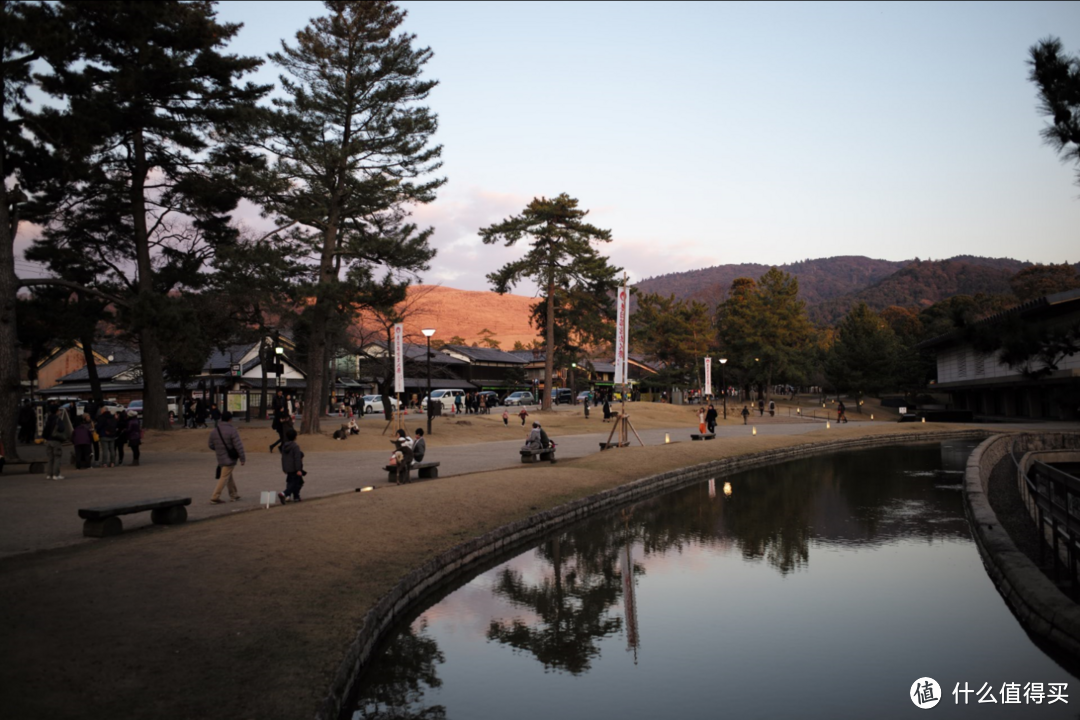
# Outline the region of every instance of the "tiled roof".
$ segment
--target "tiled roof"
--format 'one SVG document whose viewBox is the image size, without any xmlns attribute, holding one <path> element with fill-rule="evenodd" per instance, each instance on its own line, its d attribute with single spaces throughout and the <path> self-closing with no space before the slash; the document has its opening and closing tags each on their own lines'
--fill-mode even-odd
<svg viewBox="0 0 1080 720">
<path fill-rule="evenodd" d="M 478 362 L 493 362 L 519 364 L 524 364 L 531 361 L 531 350 L 529 361 L 515 353 L 508 352 L 497 349 L 482 347 L 474 347 L 462 345 L 446 345 L 445 348 L 456 352 Z"/>
<path fill-rule="evenodd" d="M 116 376 L 127 371 L 138 364 L 134 362 L 115 362 L 103 365 L 95 365 L 99 380 L 110 380 Z M 59 383 L 85 382 L 89 380 L 89 368 L 83 367 L 59 379 Z"/>
</svg>

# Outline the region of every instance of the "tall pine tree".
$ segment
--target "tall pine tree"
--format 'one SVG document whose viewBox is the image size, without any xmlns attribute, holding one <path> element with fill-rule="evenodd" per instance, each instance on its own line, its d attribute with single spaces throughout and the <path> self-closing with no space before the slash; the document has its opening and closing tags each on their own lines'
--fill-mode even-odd
<svg viewBox="0 0 1080 720">
<path fill-rule="evenodd" d="M 328 12 L 297 33 L 295 45 L 286 44 L 270 58 L 286 72 L 281 81 L 286 97 L 276 101 L 264 147 L 277 158 L 263 204 L 292 242 L 309 271 L 297 277 L 298 293 L 307 300 L 302 321 L 308 373 L 302 432 L 316 432 L 328 398 L 328 366 L 341 333 L 363 308 L 391 308 L 403 299 L 411 277 L 426 268 L 435 251 L 427 244 L 432 231 L 408 222 L 408 205 L 431 202 L 444 179 L 430 177 L 440 166 L 441 146 L 429 144 L 437 128 L 437 116 L 421 104 L 438 82 L 420 77 L 433 52 L 428 48 L 413 48 L 415 36 L 397 32 L 407 14 L 387 1 L 339 0 L 324 2 Z"/>
<path fill-rule="evenodd" d="M 575 296 L 591 298 L 598 316 L 612 317 L 610 295 L 618 285 L 618 275 L 621 269 L 610 265 L 591 243 L 611 241 L 611 233 L 582 221 L 589 211 L 578 209 L 578 200 L 564 193 L 552 199 L 536 198 L 518 215 L 480 230 L 479 234 L 485 244 L 504 243 L 509 248 L 525 237 L 531 240 L 531 248 L 521 260 L 509 263 L 487 277 L 496 292 L 504 294 L 523 278 L 531 278 L 540 288 L 545 312 L 541 326 L 546 335 L 545 389 L 542 395 L 542 409 L 550 409 L 555 356 L 559 346 L 556 334 L 559 293 L 564 292 L 569 299 Z M 564 344 L 569 342 L 572 334 L 567 327 Z M 564 312 L 564 317 L 569 319 L 572 313 Z"/>
<path fill-rule="evenodd" d="M 260 65 L 261 60 L 222 53 L 241 26 L 216 22 L 213 2 L 62 2 L 56 10 L 67 33 L 42 40 L 41 53 L 54 70 L 37 78 L 42 90 L 59 101 L 59 107 L 44 106 L 27 125 L 65 161 L 64 172 L 72 177 L 59 204 L 39 203 L 40 218 L 51 226 L 42 242 L 47 249 L 72 248 L 108 270 L 96 276 L 96 284 L 124 299 L 121 319 L 139 342 L 144 386 L 144 425 L 151 428 L 168 428 L 161 331 L 167 322 L 170 291 L 200 287 L 204 267 L 216 245 L 236 240 L 228 218 L 242 195 L 236 181 L 242 167 L 257 165 L 260 159 L 244 149 L 238 140 L 267 87 L 237 84 L 240 78 Z"/>
</svg>

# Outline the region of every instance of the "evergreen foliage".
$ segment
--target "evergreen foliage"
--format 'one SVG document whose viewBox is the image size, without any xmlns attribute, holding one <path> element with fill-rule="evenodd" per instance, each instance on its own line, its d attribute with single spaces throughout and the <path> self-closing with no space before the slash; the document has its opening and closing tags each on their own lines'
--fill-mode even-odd
<svg viewBox="0 0 1080 720">
<path fill-rule="evenodd" d="M 437 128 L 436 116 L 422 104 L 438 82 L 420 77 L 433 52 L 428 48 L 413 48 L 415 36 L 397 32 L 407 14 L 389 1 L 326 1 L 327 16 L 316 18 L 270 59 L 286 73 L 280 78 L 286 97 L 274 100 L 275 111 L 268 116 L 263 146 L 277 159 L 263 189 L 263 205 L 285 231 L 306 271 L 295 277 L 297 296 L 308 299 L 303 321 L 308 374 L 305 406 L 321 410 L 328 395 L 328 363 L 347 327 L 364 308 L 389 309 L 405 299 L 405 289 L 415 274 L 426 269 L 435 251 L 428 245 L 432 229 L 420 230 L 408 220 L 407 205 L 431 202 L 445 179 L 429 177 L 440 167 L 441 146 L 428 144 Z M 302 432 L 317 432 L 321 412 L 304 412 Z"/>
<path fill-rule="evenodd" d="M 1054 148 L 1062 156 L 1063 160 L 1078 163 L 1077 177 L 1080 184 L 1080 57 L 1065 55 L 1060 38 L 1048 37 L 1029 49 L 1030 80 L 1039 88 L 1040 112 L 1052 119 L 1051 124 L 1044 128 L 1041 134 L 1046 143 Z"/>
<path fill-rule="evenodd" d="M 228 221 L 243 191 L 236 181 L 246 166 L 261 162 L 238 139 L 266 88 L 237 82 L 262 62 L 222 52 L 240 25 L 217 23 L 211 2 L 62 2 L 57 7 L 57 20 L 66 30 L 39 38 L 40 53 L 53 70 L 36 77 L 39 87 L 59 104 L 43 106 L 26 121 L 40 146 L 49 148 L 52 162 L 65 168 L 59 183 L 36 199 L 36 218 L 49 226 L 37 245 L 42 257 L 64 252 L 84 260 L 83 271 L 93 276 L 91 284 L 122 300 L 120 320 L 139 340 L 145 391 L 144 424 L 150 428 L 167 428 L 161 327 L 168 327 L 170 291 L 199 288 L 205 283 L 204 266 L 218 245 L 234 242 L 236 233 Z"/>
<path fill-rule="evenodd" d="M 564 193 L 552 199 L 536 198 L 518 215 L 479 230 L 484 244 L 504 243 L 507 248 L 528 237 L 531 249 L 521 258 L 486 276 L 496 292 L 504 294 L 524 278 L 531 278 L 540 288 L 545 313 L 537 326 L 544 332 L 546 353 L 545 370 L 545 391 L 542 395 L 543 409 L 550 408 L 555 356 L 558 351 L 572 356 L 580 339 L 601 336 L 603 322 L 615 320 L 612 294 L 617 287 L 620 269 L 611 265 L 591 243 L 611 241 L 611 233 L 583 221 L 588 211 L 578 209 L 578 200 Z M 534 319 L 540 319 L 538 307 L 534 312 Z"/>
<path fill-rule="evenodd" d="M 782 382 L 798 383 L 806 377 L 812 360 L 812 342 L 814 334 L 806 316 L 805 303 L 798 299 L 798 280 L 774 267 L 765 273 L 757 282 L 748 278 L 739 278 L 733 284 L 727 300 L 718 307 L 716 320 L 719 333 L 721 351 L 729 360 L 729 378 L 741 378 L 744 385 L 758 384 L 768 396 L 774 384 Z"/>
<path fill-rule="evenodd" d="M 877 395 L 883 390 L 895 386 L 899 348 L 896 336 L 891 327 L 863 302 L 850 311 L 838 327 L 834 343 L 826 356 L 825 367 L 826 377 L 832 387 L 838 391 L 854 392 L 860 400 L 864 395 Z"/>
</svg>

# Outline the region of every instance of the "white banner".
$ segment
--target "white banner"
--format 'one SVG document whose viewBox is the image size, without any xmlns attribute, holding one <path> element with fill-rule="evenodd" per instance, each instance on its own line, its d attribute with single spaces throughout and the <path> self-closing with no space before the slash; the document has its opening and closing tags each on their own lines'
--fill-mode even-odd
<svg viewBox="0 0 1080 720">
<path fill-rule="evenodd" d="M 711 365 L 711 357 L 704 358 L 705 366 L 704 395 L 713 395 L 712 388 Z"/>
<path fill-rule="evenodd" d="M 617 299 L 617 318 L 615 348 L 615 366 L 614 383 L 618 385 L 627 383 L 629 379 L 627 375 L 627 360 L 629 339 L 628 335 L 629 325 L 629 291 L 625 285 L 619 288 Z"/>
<path fill-rule="evenodd" d="M 396 393 L 400 393 L 404 392 L 404 368 L 403 345 L 403 325 L 400 323 L 394 325 L 393 329 L 394 345 L 393 351 L 394 359 L 394 371 L 395 375 L 394 388 Z"/>
</svg>

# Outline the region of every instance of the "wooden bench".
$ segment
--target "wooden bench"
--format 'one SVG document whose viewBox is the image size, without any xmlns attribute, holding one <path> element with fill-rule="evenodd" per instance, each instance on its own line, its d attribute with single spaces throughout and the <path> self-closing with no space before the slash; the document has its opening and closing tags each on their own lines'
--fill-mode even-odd
<svg viewBox="0 0 1080 720">
<path fill-rule="evenodd" d="M 77 515 L 85 520 L 83 534 L 87 537 L 106 537 L 120 534 L 122 530 L 122 522 L 118 516 L 150 510 L 153 524 L 170 525 L 184 523 L 187 518 L 186 506 L 191 504 L 191 497 L 168 497 L 113 505 L 79 509 Z"/>
<path fill-rule="evenodd" d="M 548 460 L 553 463 L 555 462 L 555 448 L 553 447 L 538 449 L 532 449 L 522 448 L 520 451 L 522 463 L 533 463 L 539 461 Z"/>
<path fill-rule="evenodd" d="M 411 464 L 410 471 L 416 469 L 420 479 L 433 479 L 438 478 L 438 472 L 439 462 L 415 462 Z M 388 478 L 389 482 L 397 482 L 397 466 L 388 466 L 383 467 L 388 473 Z"/>
<path fill-rule="evenodd" d="M 711 440 L 715 438 L 715 434 L 711 433 L 701 435 L 703 434 L 691 434 L 691 439 L 695 441 L 706 440 Z"/>
</svg>

